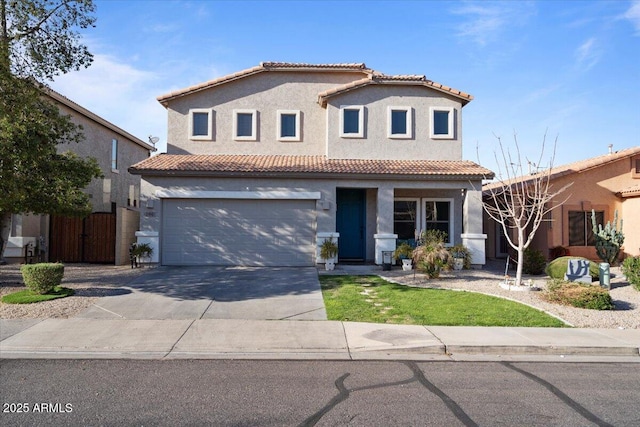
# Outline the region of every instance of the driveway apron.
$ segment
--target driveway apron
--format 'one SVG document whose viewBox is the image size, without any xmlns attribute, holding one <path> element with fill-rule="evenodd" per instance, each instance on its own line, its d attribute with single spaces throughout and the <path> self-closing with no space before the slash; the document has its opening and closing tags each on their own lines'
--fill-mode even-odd
<svg viewBox="0 0 640 427">
<path fill-rule="evenodd" d="M 226 319 L 295 320 L 327 320 L 317 272 L 314 267 L 158 267 L 128 283 L 122 294 L 100 298 L 94 305 L 76 317 L 82 318 L 103 319 Z"/>
</svg>

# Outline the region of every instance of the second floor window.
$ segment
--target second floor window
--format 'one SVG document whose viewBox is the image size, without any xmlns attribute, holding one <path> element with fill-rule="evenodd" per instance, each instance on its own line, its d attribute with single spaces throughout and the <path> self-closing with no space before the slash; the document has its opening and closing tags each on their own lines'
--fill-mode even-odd
<svg viewBox="0 0 640 427">
<path fill-rule="evenodd" d="M 300 124 L 300 111 L 296 110 L 277 110 L 277 138 L 281 141 L 301 141 Z"/>
<path fill-rule="evenodd" d="M 434 139 L 452 139 L 455 137 L 454 120 L 454 108 L 438 107 L 432 107 L 430 110 L 431 115 L 430 122 L 431 122 L 430 129 L 430 136 Z"/>
<path fill-rule="evenodd" d="M 253 141 L 257 140 L 257 110 L 234 110 L 233 133 L 233 139 L 238 140 Z"/>
<path fill-rule="evenodd" d="M 117 139 L 112 139 L 111 161 L 111 167 L 112 171 L 114 171 L 118 170 L 118 143 Z"/>
<path fill-rule="evenodd" d="M 388 113 L 387 134 L 388 138 L 403 139 L 407 139 L 412 137 L 412 107 L 388 107 Z"/>
<path fill-rule="evenodd" d="M 340 136 L 344 138 L 364 138 L 364 106 L 340 106 Z"/>
<path fill-rule="evenodd" d="M 190 122 L 189 125 L 189 135 L 190 139 L 208 140 L 212 139 L 212 121 L 213 111 L 210 109 L 194 109 L 189 111 Z"/>
</svg>

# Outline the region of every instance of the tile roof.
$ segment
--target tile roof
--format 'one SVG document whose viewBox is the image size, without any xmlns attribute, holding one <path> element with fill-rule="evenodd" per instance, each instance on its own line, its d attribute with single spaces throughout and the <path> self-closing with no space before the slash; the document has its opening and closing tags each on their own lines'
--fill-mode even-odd
<svg viewBox="0 0 640 427">
<path fill-rule="evenodd" d="M 186 95 L 226 83 L 255 74 L 268 71 L 329 71 L 334 72 L 338 71 L 345 72 L 356 72 L 368 74 L 373 72 L 368 69 L 364 63 L 346 63 L 324 64 L 294 63 L 284 62 L 262 62 L 257 66 L 247 69 L 198 84 L 163 95 L 159 96 L 157 100 L 164 105 L 169 101 L 175 98 Z"/>
<path fill-rule="evenodd" d="M 552 168 L 550 172 L 550 179 L 552 180 L 574 173 L 581 173 L 607 164 L 613 162 L 638 155 L 640 155 L 640 146 L 638 146 L 595 157 Z M 531 180 L 537 175 L 523 175 L 510 181 L 514 184 Z M 482 190 L 491 190 L 499 187 L 502 183 L 496 182 L 484 185 Z"/>
<path fill-rule="evenodd" d="M 305 174 L 305 176 L 313 175 L 350 175 L 408 177 L 406 178 L 436 177 L 440 179 L 474 179 L 493 178 L 493 172 L 470 161 L 387 160 L 343 159 L 328 159 L 324 156 L 250 155 L 177 155 L 161 154 L 133 165 L 129 170 L 132 174 L 151 175 L 239 175 L 264 175 L 268 176 Z"/>
<path fill-rule="evenodd" d="M 327 101 L 330 97 L 334 96 L 370 85 L 392 84 L 399 85 L 416 85 L 428 87 L 454 96 L 462 100 L 462 104 L 465 105 L 473 99 L 472 95 L 466 93 L 427 79 L 424 75 L 386 75 L 375 72 L 365 78 L 336 87 L 320 93 L 318 96 L 318 102 L 321 106 L 326 107 Z"/>
<path fill-rule="evenodd" d="M 257 66 L 247 69 L 162 95 L 157 98 L 160 103 L 166 106 L 168 102 L 176 98 L 220 85 L 259 73 L 270 71 L 293 71 L 354 72 L 363 74 L 364 78 L 345 84 L 319 94 L 319 103 L 324 107 L 328 98 L 354 89 L 373 84 L 413 84 L 425 86 L 452 95 L 461 99 L 464 105 L 473 99 L 471 95 L 429 80 L 423 75 L 387 75 L 370 69 L 363 63 L 311 64 L 307 63 L 273 62 L 262 62 Z"/>
<path fill-rule="evenodd" d="M 640 196 L 640 184 L 636 185 L 620 190 L 615 194 L 623 198 L 636 197 Z"/>
</svg>

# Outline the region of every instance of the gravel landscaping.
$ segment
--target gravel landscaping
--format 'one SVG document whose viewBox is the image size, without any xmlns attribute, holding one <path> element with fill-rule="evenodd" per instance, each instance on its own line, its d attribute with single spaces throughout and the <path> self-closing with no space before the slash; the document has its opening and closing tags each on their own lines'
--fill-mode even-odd
<svg viewBox="0 0 640 427">
<path fill-rule="evenodd" d="M 347 266 L 338 264 L 333 274 L 376 274 L 390 281 L 412 286 L 473 291 L 515 300 L 543 310 L 577 327 L 640 329 L 640 293 L 627 283 L 618 267 L 612 268 L 611 293 L 616 309 L 612 311 L 602 311 L 576 308 L 549 303 L 540 298 L 541 292 L 520 292 L 503 289 L 498 285 L 503 279 L 499 264 L 489 264 L 484 270 L 469 270 L 444 272 L 439 279 L 428 279 L 420 273 L 406 272 L 396 267 L 390 271 L 383 271 L 377 266 Z M 70 297 L 33 304 L 19 305 L 0 303 L 0 318 L 6 319 L 27 318 L 64 318 L 73 317 L 92 305 L 100 297 L 119 294 L 127 283 L 148 271 L 148 268 L 132 269 L 126 266 L 67 264 L 65 268 L 65 275 L 62 282 L 62 286 L 74 289 L 76 293 Z M 24 289 L 18 265 L 0 266 L 0 296 Z M 544 289 L 547 280 L 546 276 L 526 276 L 526 280 L 531 279 L 535 285 Z"/>
<path fill-rule="evenodd" d="M 76 264 L 66 264 L 64 276 L 61 286 L 75 290 L 75 295 L 65 298 L 31 304 L 7 304 L 0 301 L 0 318 L 5 319 L 30 318 L 66 318 L 73 317 L 88 308 L 100 297 L 118 294 L 122 292 L 121 287 L 148 270 L 147 268 L 132 269 L 128 266 Z M 0 297 L 12 293 L 26 289 L 23 283 L 19 265 L 12 264 L 0 266 Z"/>
</svg>

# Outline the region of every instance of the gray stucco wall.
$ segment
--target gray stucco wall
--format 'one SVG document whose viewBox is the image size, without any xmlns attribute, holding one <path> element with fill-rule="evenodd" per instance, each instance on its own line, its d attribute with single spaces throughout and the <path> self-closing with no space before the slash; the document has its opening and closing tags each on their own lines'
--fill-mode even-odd
<svg viewBox="0 0 640 427">
<path fill-rule="evenodd" d="M 317 102 L 319 92 L 362 78 L 364 74 L 356 73 L 326 72 L 322 73 L 282 72 L 262 72 L 262 73 L 189 95 L 170 102 L 168 110 L 168 142 L 167 153 L 172 154 L 256 154 L 291 155 L 325 155 L 326 112 Z M 233 136 L 233 109 L 255 109 L 258 113 L 256 141 L 234 141 Z M 283 142 L 277 140 L 277 110 L 301 110 L 301 142 Z M 211 140 L 190 140 L 189 135 L 189 109 L 213 109 L 213 131 Z"/>
<path fill-rule="evenodd" d="M 327 154 L 329 158 L 378 159 L 411 160 L 462 160 L 462 137 L 461 102 L 432 89 L 416 86 L 379 85 L 370 86 L 331 98 L 327 106 L 328 114 Z M 340 136 L 340 105 L 364 105 L 364 138 L 346 138 Z M 412 107 L 412 137 L 408 139 L 388 138 L 387 129 L 388 106 Z M 455 109 L 454 121 L 455 129 L 454 139 L 430 139 L 430 107 L 450 107 Z"/>
<path fill-rule="evenodd" d="M 142 203 L 141 232 L 161 231 L 162 216 L 161 201 L 154 196 L 158 190 L 181 191 L 244 191 L 248 192 L 269 191 L 320 192 L 322 197 L 316 205 L 317 233 L 336 231 L 336 188 L 366 188 L 366 256 L 368 261 L 374 260 L 375 242 L 373 235 L 379 233 L 393 233 L 393 223 L 384 222 L 386 228 L 381 230 L 378 220 L 378 188 L 394 188 L 394 197 L 435 198 L 443 198 L 452 199 L 454 214 L 454 243 L 461 243 L 460 233 L 467 232 L 481 232 L 481 223 L 478 230 L 467 228 L 481 220 L 482 211 L 464 213 L 468 218 L 462 217 L 464 198 L 462 190 L 469 191 L 473 185 L 467 181 L 416 181 L 382 180 L 332 179 L 269 179 L 249 177 L 245 178 L 170 177 L 146 177 L 142 182 L 142 193 L 153 200 L 150 204 L 144 199 Z M 478 219 L 470 221 L 468 216 Z M 480 183 L 472 183 L 478 187 Z"/>
</svg>

